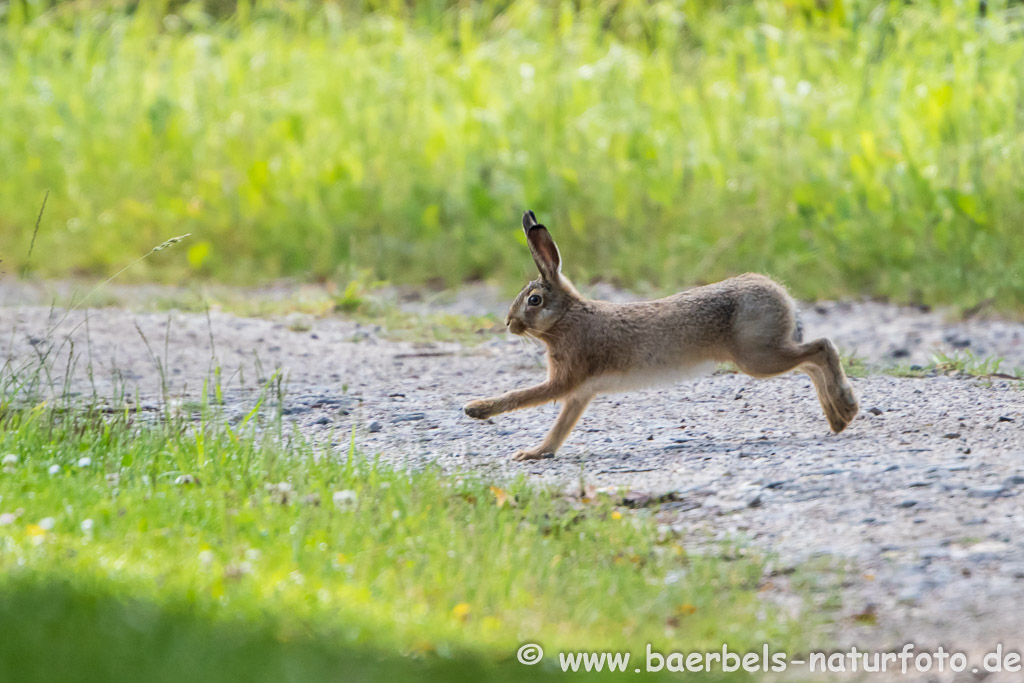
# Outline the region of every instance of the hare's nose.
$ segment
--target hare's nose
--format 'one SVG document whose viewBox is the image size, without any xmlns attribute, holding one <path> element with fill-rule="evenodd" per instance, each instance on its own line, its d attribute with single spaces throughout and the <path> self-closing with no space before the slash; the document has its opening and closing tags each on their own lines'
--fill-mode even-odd
<svg viewBox="0 0 1024 683">
<path fill-rule="evenodd" d="M 511 313 L 510 313 L 506 316 L 505 323 L 506 328 L 510 326 L 511 322 Z"/>
</svg>

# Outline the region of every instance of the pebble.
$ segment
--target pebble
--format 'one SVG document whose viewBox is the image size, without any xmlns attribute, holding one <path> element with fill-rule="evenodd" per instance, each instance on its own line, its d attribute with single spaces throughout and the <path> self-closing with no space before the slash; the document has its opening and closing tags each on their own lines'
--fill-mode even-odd
<svg viewBox="0 0 1024 683">
<path fill-rule="evenodd" d="M 422 420 L 426 417 L 426 414 L 422 412 L 415 412 L 396 416 L 391 420 L 393 423 L 410 422 Z"/>
<path fill-rule="evenodd" d="M 1002 486 L 980 486 L 976 487 L 968 488 L 968 496 L 974 498 L 997 498 L 1006 494 L 1006 489 Z"/>
<path fill-rule="evenodd" d="M 1003 488 L 1008 489 L 1024 484 L 1024 475 L 1016 474 L 1006 478 L 1003 482 Z"/>
</svg>

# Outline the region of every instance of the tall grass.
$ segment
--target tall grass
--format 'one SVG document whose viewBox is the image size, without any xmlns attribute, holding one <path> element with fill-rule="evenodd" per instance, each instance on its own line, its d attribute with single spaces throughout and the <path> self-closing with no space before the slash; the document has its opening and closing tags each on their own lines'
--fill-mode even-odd
<svg viewBox="0 0 1024 683">
<path fill-rule="evenodd" d="M 192 274 L 243 282 L 279 275 L 343 279 L 369 267 L 377 277 L 406 282 L 494 277 L 518 280 L 530 264 L 515 229 L 519 211 L 532 207 L 560 240 L 568 274 L 675 288 L 751 269 L 773 273 L 806 298 L 864 294 L 968 306 L 990 298 L 1003 309 L 1024 310 L 1024 107 L 1024 21 L 1020 10 L 993 1 L 982 19 L 974 2 L 606 2 L 552 3 L 520 0 L 497 3 L 255 3 L 213 18 L 197 4 L 116 9 L 78 3 L 43 12 L 35 2 L 10 3 L 0 30 L 0 250 L 8 268 L 26 252 L 40 198 L 53 189 L 33 268 L 44 275 L 104 270 L 171 234 L 194 233 L 186 264 L 149 259 L 137 275 L 173 279 Z"/>
</svg>

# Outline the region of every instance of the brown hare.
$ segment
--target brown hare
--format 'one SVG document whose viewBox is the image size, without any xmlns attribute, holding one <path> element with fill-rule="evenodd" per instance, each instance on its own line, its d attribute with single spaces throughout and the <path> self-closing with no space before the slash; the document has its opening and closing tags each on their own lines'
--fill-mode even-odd
<svg viewBox="0 0 1024 683">
<path fill-rule="evenodd" d="M 586 299 L 562 273 L 559 250 L 544 225 L 538 224 L 532 211 L 525 212 L 522 223 L 540 278 L 527 284 L 512 303 L 505 323 L 512 334 L 533 336 L 547 345 L 548 378 L 542 383 L 489 398 L 474 400 L 463 406 L 467 415 L 481 420 L 505 412 L 561 400 L 562 408 L 553 427 L 538 446 L 516 452 L 513 459 L 526 460 L 554 456 L 595 394 L 635 389 L 672 381 L 712 369 L 717 362 L 732 362 L 745 373 L 762 379 L 799 368 L 810 376 L 832 431 L 841 432 L 857 414 L 858 403 L 843 370 L 834 344 L 825 338 L 803 343 L 793 300 L 782 286 L 761 274 L 746 274 L 653 301 L 621 304 Z"/>
</svg>

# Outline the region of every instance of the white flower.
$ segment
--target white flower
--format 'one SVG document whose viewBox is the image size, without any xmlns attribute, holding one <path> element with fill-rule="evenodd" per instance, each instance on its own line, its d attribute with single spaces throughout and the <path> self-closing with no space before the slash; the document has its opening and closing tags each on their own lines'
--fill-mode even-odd
<svg viewBox="0 0 1024 683">
<path fill-rule="evenodd" d="M 48 471 L 50 475 L 56 475 L 61 472 L 61 468 L 59 464 L 54 464 L 49 467 Z"/>
<path fill-rule="evenodd" d="M 15 466 L 18 462 L 18 455 L 10 453 L 3 456 L 2 461 L 2 465 L 6 467 L 9 466 Z"/>
<path fill-rule="evenodd" d="M 201 566 L 206 567 L 211 566 L 214 560 L 214 554 L 209 550 L 202 550 L 198 555 L 198 559 Z"/>
<path fill-rule="evenodd" d="M 357 501 L 357 495 L 355 491 L 349 490 L 341 490 L 334 493 L 332 497 L 333 503 L 340 509 L 346 510 L 354 507 Z"/>
<path fill-rule="evenodd" d="M 55 519 L 52 517 L 46 517 L 39 521 L 38 526 L 44 530 L 48 531 L 52 529 L 55 525 Z"/>
<path fill-rule="evenodd" d="M 82 531 L 86 534 L 91 534 L 93 530 L 94 524 L 93 519 L 86 519 L 81 522 L 80 526 Z"/>
<path fill-rule="evenodd" d="M 17 518 L 14 514 L 10 513 L 2 513 L 0 516 L 0 526 L 4 526 L 9 525 L 15 522 Z"/>
<path fill-rule="evenodd" d="M 91 458 L 87 456 L 82 456 L 77 462 L 77 467 L 83 468 L 91 466 L 92 462 Z"/>
</svg>

